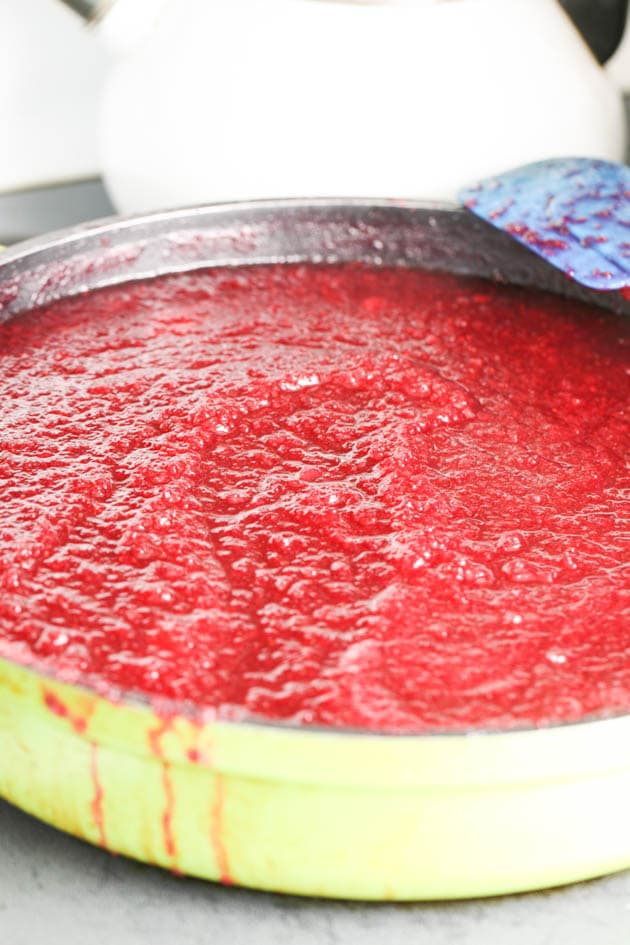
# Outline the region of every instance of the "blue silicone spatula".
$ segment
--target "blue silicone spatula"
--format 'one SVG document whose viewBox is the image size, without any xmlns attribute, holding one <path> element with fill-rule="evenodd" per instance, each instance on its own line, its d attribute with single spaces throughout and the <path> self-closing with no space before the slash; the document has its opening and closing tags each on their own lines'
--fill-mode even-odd
<svg viewBox="0 0 630 945">
<path fill-rule="evenodd" d="M 630 167 L 601 160 L 582 158 L 564 158 L 543 161 L 521 167 L 482 181 L 460 192 L 459 198 L 466 208 L 495 227 L 506 232 L 578 283 L 599 290 L 618 290 L 630 287 Z"/>
</svg>

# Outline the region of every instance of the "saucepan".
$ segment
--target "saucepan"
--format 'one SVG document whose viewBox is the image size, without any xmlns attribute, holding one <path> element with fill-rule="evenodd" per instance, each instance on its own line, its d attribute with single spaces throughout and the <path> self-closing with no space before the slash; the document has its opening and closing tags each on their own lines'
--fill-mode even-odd
<svg viewBox="0 0 630 945">
<path fill-rule="evenodd" d="M 630 866 L 630 715 L 590 718 L 577 723 L 504 731 L 464 731 L 395 735 L 268 722 L 255 718 L 240 722 L 218 722 L 200 706 L 151 699 L 134 692 L 99 693 L 79 678 L 70 684 L 13 644 L 0 643 L 0 795 L 31 814 L 95 845 L 184 874 L 261 889 L 316 896 L 400 900 L 482 896 L 546 887 L 591 877 Z M 5 253 L 0 268 L 0 307 L 3 318 L 16 318 L 33 306 L 99 287 L 176 271 L 267 262 L 348 261 L 445 270 L 538 287 L 629 312 L 630 304 L 614 293 L 600 294 L 576 287 L 522 247 L 458 209 L 437 204 L 349 201 L 283 201 L 195 208 L 99 222 L 25 243 Z"/>
</svg>

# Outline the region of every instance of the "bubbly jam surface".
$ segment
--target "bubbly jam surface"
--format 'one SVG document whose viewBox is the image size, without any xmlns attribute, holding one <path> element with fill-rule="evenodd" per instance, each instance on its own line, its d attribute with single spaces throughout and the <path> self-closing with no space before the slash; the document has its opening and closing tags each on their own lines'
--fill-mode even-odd
<svg viewBox="0 0 630 945">
<path fill-rule="evenodd" d="M 207 716 L 265 719 L 403 732 L 548 723 L 630 708 L 629 451 L 630 321 L 545 294 L 441 274 L 344 266 L 277 266 L 197 272 L 107 289 L 33 311 L 0 326 L 0 653 L 52 668 L 70 682 L 81 679 L 104 693 L 128 690 L 195 704 Z"/>
</svg>

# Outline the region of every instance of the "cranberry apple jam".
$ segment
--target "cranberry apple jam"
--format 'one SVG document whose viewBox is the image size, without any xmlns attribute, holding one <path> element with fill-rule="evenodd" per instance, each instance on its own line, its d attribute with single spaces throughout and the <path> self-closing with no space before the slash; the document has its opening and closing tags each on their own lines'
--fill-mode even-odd
<svg viewBox="0 0 630 945">
<path fill-rule="evenodd" d="M 111 694 L 129 691 L 194 705 L 208 717 L 265 719 L 403 732 L 480 727 L 499 728 L 573 720 L 595 713 L 630 710 L 630 584 L 628 574 L 629 321 L 546 294 L 443 274 L 355 266 L 273 265 L 182 274 L 93 292 L 32 311 L 0 327 L 1 476 L 0 533 L 0 652 Z"/>
</svg>

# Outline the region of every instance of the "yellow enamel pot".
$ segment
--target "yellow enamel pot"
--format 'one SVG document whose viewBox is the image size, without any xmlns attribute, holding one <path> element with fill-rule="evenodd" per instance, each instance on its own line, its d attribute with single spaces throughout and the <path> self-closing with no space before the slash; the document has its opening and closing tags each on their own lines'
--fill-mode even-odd
<svg viewBox="0 0 630 945">
<path fill-rule="evenodd" d="M 191 875 L 268 890 L 320 896 L 394 900 L 453 898 L 506 893 L 566 883 L 630 866 L 630 715 L 520 731 L 388 735 L 251 722 L 217 722 L 205 707 L 152 704 L 131 693 L 101 695 L 80 681 L 62 682 L 51 669 L 34 666 L 20 649 L 0 643 L 0 794 L 30 813 L 70 833 L 110 850 Z M 0 271 L 0 303 L 4 317 L 15 317 L 33 305 L 106 284 L 172 271 L 216 265 L 292 260 L 356 260 L 449 269 L 542 286 L 600 302 L 603 296 L 575 288 L 525 250 L 461 212 L 438 206 L 310 201 L 203 208 L 100 223 L 29 243 L 6 253 Z M 607 294 L 607 305 L 628 306 L 617 295 Z"/>
</svg>

